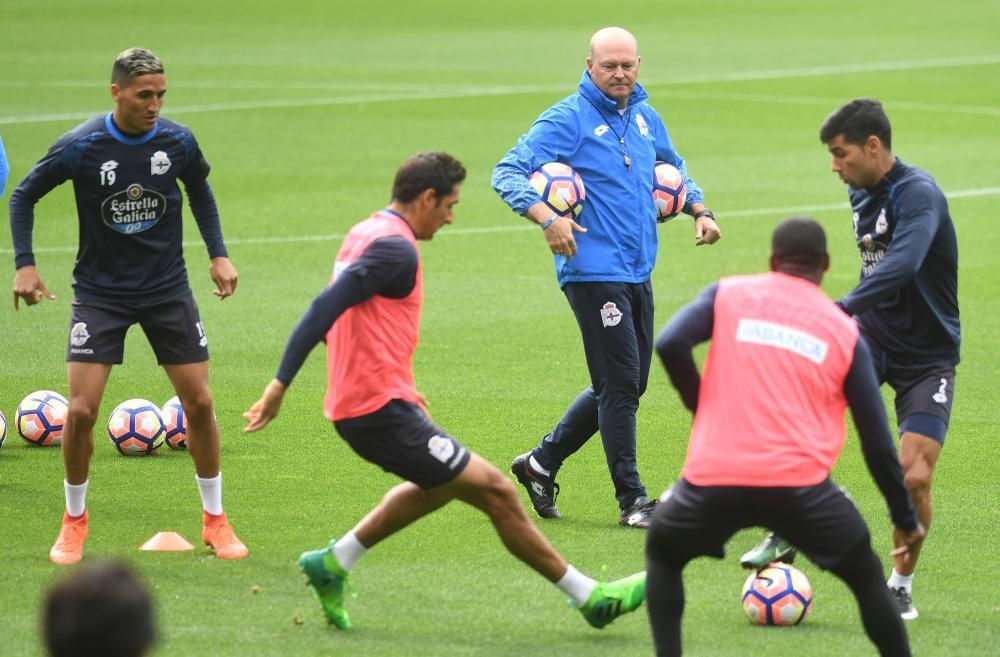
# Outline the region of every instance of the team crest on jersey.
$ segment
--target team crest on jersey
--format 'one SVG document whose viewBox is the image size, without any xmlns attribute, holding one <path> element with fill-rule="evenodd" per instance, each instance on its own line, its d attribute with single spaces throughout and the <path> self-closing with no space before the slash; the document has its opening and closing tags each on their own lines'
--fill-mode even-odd
<svg viewBox="0 0 1000 657">
<path fill-rule="evenodd" d="M 117 232 L 124 234 L 135 234 L 152 228 L 165 214 L 167 209 L 166 197 L 154 190 L 148 189 L 137 183 L 133 183 L 123 190 L 109 196 L 102 202 L 101 209 L 102 219 L 106 226 Z"/>
<path fill-rule="evenodd" d="M 886 216 L 886 211 L 883 207 L 880 212 L 876 222 L 875 231 L 876 235 L 883 235 L 887 232 L 888 226 L 888 222 Z"/>
<path fill-rule="evenodd" d="M 648 136 L 649 132 L 649 128 L 644 118 L 641 114 L 637 113 L 635 119 L 640 132 L 640 136 Z"/>
<path fill-rule="evenodd" d="M 606 302 L 601 309 L 601 314 L 602 322 L 604 327 L 613 327 L 619 324 L 623 315 L 619 309 L 618 311 L 616 304 L 612 302 Z"/>
<path fill-rule="evenodd" d="M 71 329 L 70 341 L 72 346 L 79 347 L 85 345 L 90 336 L 89 332 L 88 332 L 86 323 L 82 322 L 76 322 Z"/>
<path fill-rule="evenodd" d="M 163 175 L 169 170 L 171 163 L 165 151 L 157 151 L 150 157 L 151 169 L 151 175 Z"/>
<path fill-rule="evenodd" d="M 609 126 L 605 124 L 602 124 L 594 129 L 594 135 L 599 137 L 603 135 L 608 132 Z"/>
</svg>

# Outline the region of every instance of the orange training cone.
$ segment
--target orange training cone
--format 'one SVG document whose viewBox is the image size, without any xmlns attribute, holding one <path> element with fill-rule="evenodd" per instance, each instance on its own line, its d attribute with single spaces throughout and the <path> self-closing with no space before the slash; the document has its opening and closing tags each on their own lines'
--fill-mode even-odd
<svg viewBox="0 0 1000 657">
<path fill-rule="evenodd" d="M 176 532 L 159 532 L 143 544 L 139 549 L 145 551 L 184 551 L 193 549 L 193 545 Z"/>
</svg>

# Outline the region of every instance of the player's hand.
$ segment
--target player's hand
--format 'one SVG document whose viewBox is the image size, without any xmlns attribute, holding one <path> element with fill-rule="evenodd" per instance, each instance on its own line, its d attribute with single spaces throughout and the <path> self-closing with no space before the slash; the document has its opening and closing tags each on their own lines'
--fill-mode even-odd
<svg viewBox="0 0 1000 657">
<path fill-rule="evenodd" d="M 41 302 L 44 297 L 54 301 L 55 297 L 47 288 L 34 265 L 26 265 L 16 270 L 13 286 L 13 298 L 15 311 L 19 310 L 19 300 L 23 299 L 28 306 L 34 305 Z"/>
<path fill-rule="evenodd" d="M 587 229 L 581 226 L 571 219 L 564 217 L 559 217 L 543 231 L 552 254 L 561 255 L 567 258 L 572 258 L 576 253 L 577 247 L 573 232 L 587 232 Z"/>
<path fill-rule="evenodd" d="M 250 407 L 243 415 L 247 422 L 244 432 L 253 432 L 263 428 L 278 415 L 285 393 L 286 387 L 281 381 L 274 379 L 266 387 L 261 398 Z"/>
<path fill-rule="evenodd" d="M 912 557 L 911 548 L 920 544 L 926 535 L 926 530 L 924 526 L 918 522 L 917 527 L 911 531 L 902 530 L 896 526 L 893 530 L 894 543 L 900 546 L 891 551 L 891 556 L 896 557 L 902 557 L 903 563 L 908 563 Z"/>
<path fill-rule="evenodd" d="M 721 238 L 721 232 L 716 223 L 710 216 L 703 216 L 695 219 L 696 236 L 696 246 L 707 244 L 713 244 Z"/>
<path fill-rule="evenodd" d="M 210 270 L 210 275 L 217 288 L 213 290 L 213 294 L 221 299 L 224 299 L 235 294 L 238 280 L 238 274 L 228 257 L 220 256 L 211 259 Z"/>
</svg>

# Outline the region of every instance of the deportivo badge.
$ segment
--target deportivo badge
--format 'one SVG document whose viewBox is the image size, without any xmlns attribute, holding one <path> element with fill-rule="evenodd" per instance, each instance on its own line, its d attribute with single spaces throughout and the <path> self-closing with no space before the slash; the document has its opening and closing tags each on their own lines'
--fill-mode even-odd
<svg viewBox="0 0 1000 657">
<path fill-rule="evenodd" d="M 617 308 L 616 304 L 612 302 L 608 302 L 602 306 L 601 311 L 602 322 L 604 327 L 612 327 L 619 324 L 623 315 Z"/>
<path fill-rule="evenodd" d="M 602 124 L 597 127 L 593 131 L 595 135 L 599 137 L 608 132 L 609 128 L 606 124 Z"/>
<path fill-rule="evenodd" d="M 635 119 L 640 132 L 640 136 L 648 136 L 649 132 L 648 126 L 644 118 L 641 114 L 637 113 Z"/>
<path fill-rule="evenodd" d="M 150 157 L 151 167 L 151 175 L 163 175 L 169 170 L 171 163 L 167 155 L 164 151 L 157 151 Z"/>
<path fill-rule="evenodd" d="M 85 345 L 90 336 L 85 322 L 78 322 L 73 325 L 71 331 L 70 342 L 75 347 L 80 347 Z"/>
</svg>

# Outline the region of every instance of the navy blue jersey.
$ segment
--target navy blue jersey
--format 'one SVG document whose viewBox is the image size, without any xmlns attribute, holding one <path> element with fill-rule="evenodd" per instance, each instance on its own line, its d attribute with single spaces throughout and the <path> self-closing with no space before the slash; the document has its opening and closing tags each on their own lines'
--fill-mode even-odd
<svg viewBox="0 0 1000 657">
<path fill-rule="evenodd" d="M 207 181 L 210 168 L 189 128 L 161 118 L 150 132 L 137 137 L 124 134 L 115 126 L 110 113 L 88 120 L 61 137 L 15 189 L 9 205 L 16 267 L 35 264 L 31 236 L 34 220 L 34 205 L 48 192 L 69 179 L 73 182 L 79 222 L 79 245 L 74 270 L 74 289 L 78 300 L 143 305 L 167 301 L 189 289 L 182 249 L 182 196 L 177 181 L 183 181 L 190 204 L 211 257 L 226 256 L 215 200 Z"/>
<path fill-rule="evenodd" d="M 880 348 L 905 362 L 915 363 L 945 360 L 956 364 L 959 360 L 960 328 L 957 289 L 958 248 L 955 230 L 944 193 L 929 174 L 897 159 L 890 171 L 872 188 L 848 190 L 853 212 L 854 233 L 861 255 L 862 267 L 859 285 L 838 302 L 849 314 L 856 315 L 868 338 L 874 340 Z"/>
</svg>

